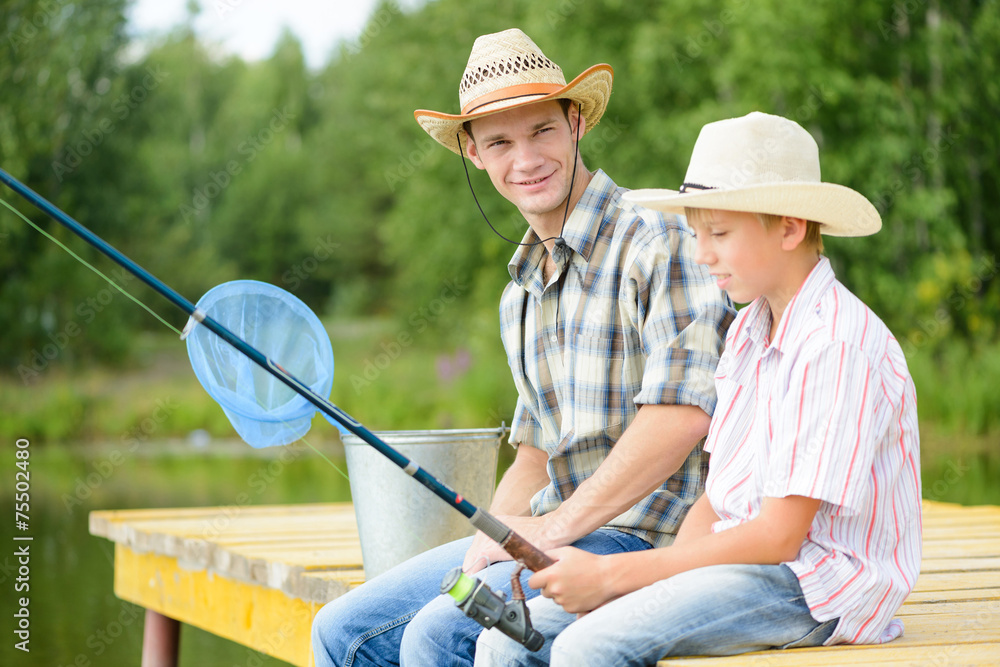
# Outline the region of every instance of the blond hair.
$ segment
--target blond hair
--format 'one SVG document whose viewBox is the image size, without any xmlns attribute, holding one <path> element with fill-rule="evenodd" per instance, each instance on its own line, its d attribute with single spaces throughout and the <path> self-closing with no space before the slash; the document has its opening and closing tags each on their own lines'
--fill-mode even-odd
<svg viewBox="0 0 1000 667">
<path fill-rule="evenodd" d="M 806 232 L 803 242 L 807 247 L 814 248 L 818 253 L 822 253 L 824 248 L 821 232 L 821 224 L 811 220 L 807 220 Z M 685 213 L 690 225 L 697 225 L 704 224 L 711 218 L 708 214 L 709 209 L 701 209 L 686 207 Z M 780 223 L 784 216 L 764 213 L 749 212 L 762 224 L 765 229 L 769 230 Z"/>
</svg>

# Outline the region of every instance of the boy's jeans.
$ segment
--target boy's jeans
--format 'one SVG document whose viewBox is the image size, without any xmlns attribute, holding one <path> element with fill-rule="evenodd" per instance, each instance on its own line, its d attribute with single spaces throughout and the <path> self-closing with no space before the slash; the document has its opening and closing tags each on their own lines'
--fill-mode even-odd
<svg viewBox="0 0 1000 667">
<path fill-rule="evenodd" d="M 819 646 L 834 632 L 837 619 L 821 623 L 812 618 L 795 575 L 786 565 L 719 565 L 688 571 L 612 601 L 580 618 L 565 612 L 550 599 L 537 597 L 528 605 L 533 626 L 547 638 L 542 650 L 533 653 L 493 629 L 482 634 L 478 642 L 475 663 L 476 667 L 540 665 L 564 666 L 601 665 L 653 665 L 664 656 L 731 655 L 764 649 Z"/>
<path fill-rule="evenodd" d="M 460 612 L 450 596 L 440 594 L 440 585 L 447 571 L 461 564 L 472 540 L 471 536 L 436 548 L 417 556 L 326 605 L 319 612 L 313 622 L 312 643 L 317 667 L 349 667 L 402 664 L 406 667 L 425 665 L 436 667 L 459 666 L 472 667 L 477 636 L 483 628 Z M 632 535 L 609 529 L 600 529 L 573 544 L 597 555 L 651 549 L 648 543 Z M 475 574 L 495 592 L 511 597 L 510 577 L 515 565 L 509 561 L 495 564 Z M 526 571 L 520 577 L 527 599 L 539 594 L 526 583 L 531 573 Z"/>
</svg>

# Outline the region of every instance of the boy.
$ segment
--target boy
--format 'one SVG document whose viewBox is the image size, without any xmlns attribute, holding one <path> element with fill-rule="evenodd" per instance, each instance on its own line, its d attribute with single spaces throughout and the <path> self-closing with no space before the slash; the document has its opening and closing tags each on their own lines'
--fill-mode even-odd
<svg viewBox="0 0 1000 667">
<path fill-rule="evenodd" d="M 711 455 L 706 491 L 688 513 L 672 546 L 636 553 L 596 557 L 567 546 L 547 552 L 559 562 L 533 575 L 528 583 L 543 593 L 529 604 L 534 625 L 548 639 L 542 650 L 533 655 L 492 629 L 478 639 L 476 664 L 655 664 L 661 657 L 679 655 L 728 655 L 757 650 L 826 644 L 888 642 L 902 633 L 902 623 L 891 618 L 912 588 L 920 567 L 921 535 L 919 452 L 915 391 L 899 345 L 878 317 L 836 280 L 818 234 L 857 236 L 875 233 L 882 225 L 877 211 L 861 194 L 842 186 L 820 182 L 818 147 L 806 130 L 786 118 L 754 113 L 704 126 L 695 146 L 685 180 L 679 191 L 637 190 L 625 198 L 658 211 L 685 212 L 697 235 L 696 257 L 737 303 L 751 302 L 732 324 L 716 374 L 718 403 L 705 448 Z"/>
</svg>

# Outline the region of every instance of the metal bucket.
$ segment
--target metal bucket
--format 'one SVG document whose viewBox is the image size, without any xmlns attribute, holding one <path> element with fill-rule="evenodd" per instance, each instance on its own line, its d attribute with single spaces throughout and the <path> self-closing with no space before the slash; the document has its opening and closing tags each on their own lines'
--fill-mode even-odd
<svg viewBox="0 0 1000 667">
<path fill-rule="evenodd" d="M 358 525 L 366 580 L 370 579 L 404 561 L 433 547 L 473 534 L 475 530 L 466 518 L 364 441 L 350 433 L 342 433 L 353 503 Z M 477 507 L 487 509 L 492 501 L 496 476 L 499 446 L 508 429 L 503 426 L 491 429 L 403 431 L 375 432 L 378 437 Z"/>
</svg>

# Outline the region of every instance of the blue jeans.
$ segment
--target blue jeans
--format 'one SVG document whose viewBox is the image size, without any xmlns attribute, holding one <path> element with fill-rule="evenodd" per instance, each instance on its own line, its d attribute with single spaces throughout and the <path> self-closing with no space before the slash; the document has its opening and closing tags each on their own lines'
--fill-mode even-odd
<svg viewBox="0 0 1000 667">
<path fill-rule="evenodd" d="M 493 629 L 481 634 L 476 649 L 475 667 L 542 665 L 578 667 L 582 665 L 653 665 L 666 656 L 731 655 L 766 649 L 819 646 L 832 635 L 837 619 L 821 623 L 813 620 L 795 575 L 786 565 L 719 565 L 692 570 L 661 581 L 610 602 L 578 619 L 547 598 L 536 597 L 529 605 L 532 625 L 546 637 L 545 645 L 535 654 Z"/>
<path fill-rule="evenodd" d="M 318 612 L 312 626 L 312 645 L 317 667 L 373 665 L 390 665 L 447 667 L 473 664 L 476 641 L 483 627 L 461 613 L 450 596 L 440 594 L 440 584 L 446 573 L 461 563 L 472 541 L 470 537 L 432 549 L 403 563 L 329 603 Z M 573 544 L 597 555 L 651 549 L 648 543 L 632 535 L 609 529 L 600 529 Z M 515 565 L 511 561 L 494 564 L 476 574 L 494 591 L 511 598 L 510 578 Z M 530 571 L 521 574 L 522 587 L 528 599 L 537 596 L 538 592 L 526 586 Z"/>
</svg>

